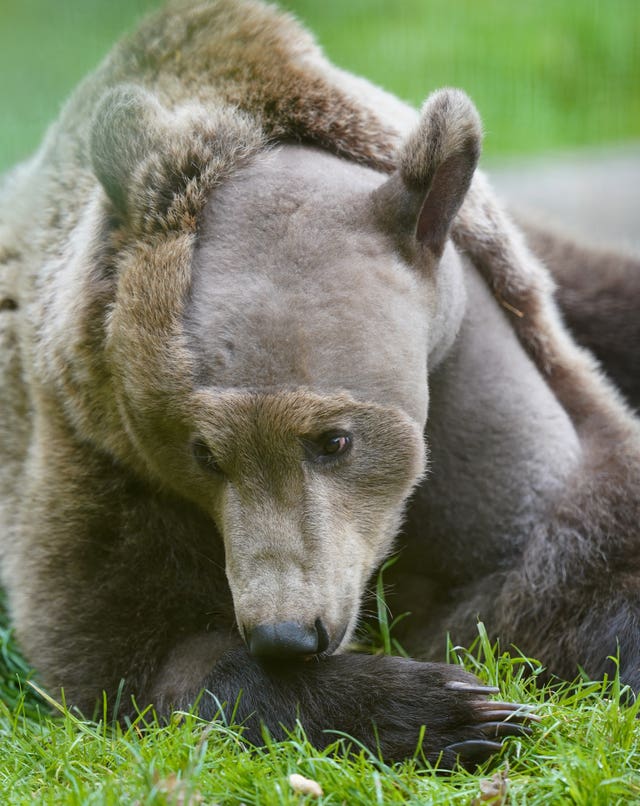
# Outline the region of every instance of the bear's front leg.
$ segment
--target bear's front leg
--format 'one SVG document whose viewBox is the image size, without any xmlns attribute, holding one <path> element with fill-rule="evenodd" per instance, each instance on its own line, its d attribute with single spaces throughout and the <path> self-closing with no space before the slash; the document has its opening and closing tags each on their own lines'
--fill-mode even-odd
<svg viewBox="0 0 640 806">
<path fill-rule="evenodd" d="M 416 752 L 424 725 L 421 750 L 427 760 L 449 770 L 458 762 L 472 767 L 500 749 L 503 737 L 528 733 L 536 717 L 516 704 L 490 701 L 487 697 L 498 690 L 481 685 L 475 677 L 457 666 L 419 662 L 403 658 L 347 654 L 295 662 L 260 662 L 243 647 L 222 652 L 198 687 L 192 685 L 199 665 L 213 659 L 223 645 L 219 634 L 208 633 L 186 639 L 170 654 L 158 676 L 152 696 L 161 714 L 168 715 L 172 708 L 187 708 L 196 700 L 203 687 L 206 691 L 197 704 L 200 715 L 210 719 L 222 712 L 244 726 L 244 735 L 251 743 L 262 744 L 262 724 L 276 740 L 283 739 L 299 720 L 313 746 L 324 747 L 345 733 L 390 763 L 410 757 Z"/>
</svg>

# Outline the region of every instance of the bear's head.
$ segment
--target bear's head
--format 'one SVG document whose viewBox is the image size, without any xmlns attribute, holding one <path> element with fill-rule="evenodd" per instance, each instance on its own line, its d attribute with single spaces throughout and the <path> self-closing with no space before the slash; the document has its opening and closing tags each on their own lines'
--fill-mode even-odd
<svg viewBox="0 0 640 806">
<path fill-rule="evenodd" d="M 428 407 L 428 373 L 445 353 L 457 333 L 465 303 L 460 261 L 447 236 L 469 186 L 480 152 L 480 123 L 472 103 L 459 91 L 443 90 L 426 101 L 420 122 L 399 150 L 397 170 L 390 177 L 303 144 L 266 145 L 257 125 L 233 110 L 206 114 L 199 109 L 164 110 L 145 90 L 127 88 L 110 92 L 97 113 L 91 146 L 93 162 L 117 236 L 116 288 L 109 314 L 105 351 L 123 437 L 122 459 L 209 514 L 212 540 L 222 539 L 238 627 L 254 655 L 305 656 L 338 650 L 352 635 L 367 580 L 391 548 L 409 495 L 425 470 L 424 430 Z"/>
</svg>

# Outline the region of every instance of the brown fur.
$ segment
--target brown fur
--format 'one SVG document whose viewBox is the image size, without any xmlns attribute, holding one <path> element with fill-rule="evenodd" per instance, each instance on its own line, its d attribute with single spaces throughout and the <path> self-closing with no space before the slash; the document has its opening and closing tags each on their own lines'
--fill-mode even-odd
<svg viewBox="0 0 640 806">
<path fill-rule="evenodd" d="M 636 411 L 640 408 L 640 318 L 638 314 L 638 301 L 640 297 L 640 260 L 637 256 L 584 246 L 565 236 L 542 228 L 531 221 L 519 220 L 531 249 L 549 268 L 557 284 L 556 296 L 566 322 L 577 341 L 595 354 L 602 366 Z"/>
</svg>

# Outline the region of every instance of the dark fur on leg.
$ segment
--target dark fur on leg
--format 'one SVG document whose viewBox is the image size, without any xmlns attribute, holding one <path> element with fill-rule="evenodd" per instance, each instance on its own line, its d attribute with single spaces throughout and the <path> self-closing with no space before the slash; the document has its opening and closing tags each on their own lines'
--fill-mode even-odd
<svg viewBox="0 0 640 806">
<path fill-rule="evenodd" d="M 402 658 L 345 654 L 314 661 L 267 665 L 252 658 L 245 649 L 225 652 L 206 681 L 207 692 L 199 702 L 199 714 L 212 719 L 222 706 L 225 714 L 244 725 L 244 737 L 254 744 L 263 744 L 261 726 L 265 725 L 273 739 L 283 740 L 299 719 L 310 741 L 317 747 L 327 746 L 344 733 L 389 762 L 411 757 L 418 747 L 422 725 L 426 728 L 421 750 L 427 760 L 449 770 L 458 762 L 472 766 L 485 760 L 498 749 L 505 736 L 527 734 L 530 729 L 527 724 L 535 719 L 525 710 L 512 703 L 491 703 L 486 697 L 496 690 L 480 685 L 475 677 L 456 666 L 424 663 Z M 176 704 L 186 708 L 190 701 L 184 700 Z M 170 709 L 167 701 L 161 707 Z"/>
</svg>

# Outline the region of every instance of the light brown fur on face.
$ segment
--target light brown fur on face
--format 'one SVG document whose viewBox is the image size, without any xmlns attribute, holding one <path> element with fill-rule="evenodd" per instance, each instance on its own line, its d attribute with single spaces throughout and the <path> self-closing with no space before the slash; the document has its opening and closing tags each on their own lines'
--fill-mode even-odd
<svg viewBox="0 0 640 806">
<path fill-rule="evenodd" d="M 497 727 L 485 705 L 488 691 L 456 666 L 338 652 L 352 633 L 368 577 L 391 548 L 408 507 L 397 587 L 423 614 L 407 645 L 425 657 L 438 656 L 450 628 L 469 639 L 479 614 L 496 633 L 570 676 L 578 665 L 601 674 L 618 641 L 624 654 L 623 677 L 639 687 L 637 625 L 638 425 L 589 357 L 576 347 L 557 314 L 548 273 L 524 245 L 476 168 L 481 134 L 477 111 L 461 91 L 443 90 L 428 98 L 420 116 L 383 91 L 330 65 L 293 18 L 252 0 L 180 0 L 143 22 L 74 93 L 34 158 L 11 174 L 0 187 L 0 561 L 14 625 L 25 652 L 46 684 L 89 714 L 105 690 L 110 703 L 121 690 L 124 716 L 134 714 L 133 701 L 155 704 L 163 716 L 198 701 L 202 717 L 234 712 L 252 741 L 260 741 L 262 719 L 276 738 L 300 718 L 311 741 L 323 746 L 339 730 L 394 760 L 413 755 L 419 737 L 427 759 L 474 764 L 497 749 L 499 741 L 527 722 L 506 704 Z M 434 459 L 425 478 L 424 426 Z"/>
<path fill-rule="evenodd" d="M 423 470 L 424 454 L 421 429 L 400 411 L 357 401 L 346 395 L 319 395 L 304 391 L 270 394 L 238 391 L 218 394 L 202 390 L 198 395 L 198 436 L 208 444 L 216 462 L 218 478 L 205 477 L 198 480 L 198 502 L 210 512 L 224 538 L 227 576 L 233 597 L 236 619 L 242 632 L 261 624 L 295 621 L 310 625 L 320 618 L 327 629 L 333 650 L 349 639 L 357 619 L 363 588 L 373 569 L 388 552 L 398 528 L 405 499 Z M 348 455 L 328 463 L 309 449 L 327 433 L 348 431 L 353 445 Z"/>
</svg>

